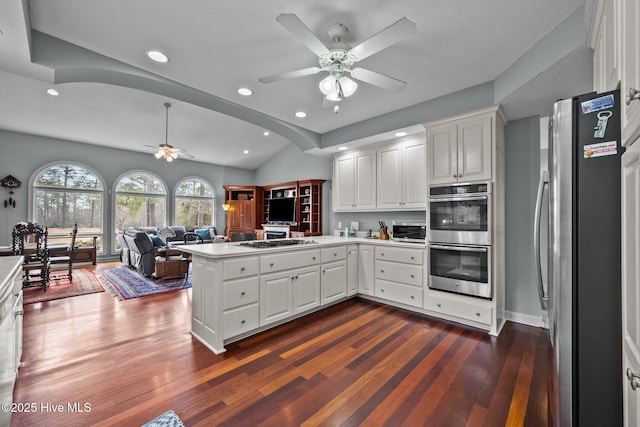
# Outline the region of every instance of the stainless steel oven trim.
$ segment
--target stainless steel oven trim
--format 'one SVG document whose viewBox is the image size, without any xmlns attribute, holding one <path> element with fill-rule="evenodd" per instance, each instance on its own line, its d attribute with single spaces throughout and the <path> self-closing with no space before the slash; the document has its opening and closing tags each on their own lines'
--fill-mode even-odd
<svg viewBox="0 0 640 427">
<path fill-rule="evenodd" d="M 492 299 L 492 255 L 490 247 L 482 247 L 451 245 L 438 245 L 428 244 L 428 250 L 434 249 L 455 251 L 462 252 L 487 252 L 487 281 L 486 283 L 447 278 L 429 274 L 428 286 L 430 289 L 447 291 L 455 293 L 478 297 Z M 429 251 L 427 257 L 429 265 L 429 271 L 432 271 L 430 263 L 431 256 Z"/>
<path fill-rule="evenodd" d="M 429 197 L 428 204 L 429 213 L 431 210 L 431 203 L 456 201 L 475 200 L 487 200 L 487 231 L 465 231 L 443 230 L 432 230 L 431 225 L 431 220 L 427 221 L 427 231 L 429 241 L 434 242 L 457 244 L 482 245 L 492 245 L 493 224 L 492 199 L 491 193 L 486 195 L 467 197 L 463 196 L 457 197 L 448 197 L 445 199 L 440 199 L 436 197 Z"/>
</svg>

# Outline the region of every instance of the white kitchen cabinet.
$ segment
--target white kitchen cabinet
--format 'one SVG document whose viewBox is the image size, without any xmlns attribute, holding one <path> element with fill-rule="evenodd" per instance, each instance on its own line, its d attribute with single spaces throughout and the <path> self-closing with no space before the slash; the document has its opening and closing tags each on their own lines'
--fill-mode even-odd
<svg viewBox="0 0 640 427">
<path fill-rule="evenodd" d="M 621 210 L 622 216 L 622 240 L 621 244 L 622 282 L 622 332 L 623 354 L 623 393 L 625 426 L 640 425 L 640 388 L 640 377 L 633 377 L 640 374 L 640 309 L 640 244 L 640 142 L 635 142 L 622 157 L 622 186 L 621 190 L 622 202 Z"/>
<path fill-rule="evenodd" d="M 264 275 L 260 276 L 260 326 L 283 320 L 294 315 L 320 306 L 320 266 L 311 266 L 310 267 Z"/>
<path fill-rule="evenodd" d="M 496 139 L 501 133 L 506 121 L 499 106 L 486 109 L 426 124 L 427 132 L 428 184 L 444 184 L 495 179 L 495 164 L 497 160 Z"/>
<path fill-rule="evenodd" d="M 594 51 L 594 62 L 593 66 L 594 76 L 594 90 L 601 92 L 611 91 L 616 89 L 620 80 L 620 63 L 619 52 L 618 31 L 619 26 L 618 19 L 618 10 L 621 3 L 617 0 L 600 0 L 596 2 L 594 17 L 594 21 L 590 41 L 590 45 Z"/>
<path fill-rule="evenodd" d="M 423 249 L 417 249 L 382 247 L 375 247 L 375 279 L 374 296 L 387 300 L 421 308 L 423 304 Z"/>
<path fill-rule="evenodd" d="M 321 304 L 324 305 L 347 296 L 347 264 L 346 260 L 343 260 L 322 265 L 321 270 Z"/>
<path fill-rule="evenodd" d="M 625 101 L 622 104 L 622 140 L 624 145 L 629 145 L 640 137 L 640 0 L 620 0 L 622 21 L 620 36 L 622 72 L 621 77 L 621 99 Z"/>
<path fill-rule="evenodd" d="M 394 144 L 377 148 L 377 210 L 422 210 L 426 208 L 426 191 L 427 187 L 426 164 L 426 144 L 423 138 Z"/>
<path fill-rule="evenodd" d="M 375 257 L 374 246 L 370 245 L 360 245 L 358 254 L 359 258 L 358 268 L 358 289 L 360 294 L 369 295 L 374 295 L 374 276 L 375 278 L 374 261 Z"/>
<path fill-rule="evenodd" d="M 358 293 L 358 278 L 359 260 L 359 256 L 358 245 L 350 245 L 347 249 L 347 295 L 350 296 L 354 295 Z"/>
<path fill-rule="evenodd" d="M 490 300 L 486 300 L 443 292 L 427 290 L 425 293 L 424 308 L 435 313 L 437 315 L 445 318 L 474 326 L 479 326 L 484 328 L 491 325 L 493 316 L 493 305 Z"/>
<path fill-rule="evenodd" d="M 376 150 L 364 150 L 345 154 L 335 157 L 333 163 L 333 211 L 363 211 L 376 209 Z"/>
</svg>

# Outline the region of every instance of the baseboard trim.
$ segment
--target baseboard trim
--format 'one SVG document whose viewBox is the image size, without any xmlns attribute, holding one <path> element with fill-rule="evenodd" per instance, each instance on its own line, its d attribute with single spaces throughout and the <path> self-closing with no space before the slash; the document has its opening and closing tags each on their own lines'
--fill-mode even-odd
<svg viewBox="0 0 640 427">
<path fill-rule="evenodd" d="M 538 327 L 548 329 L 548 319 L 546 315 L 540 316 L 536 316 L 515 312 L 505 311 L 505 319 L 517 323 L 523 324 L 534 327 Z"/>
</svg>

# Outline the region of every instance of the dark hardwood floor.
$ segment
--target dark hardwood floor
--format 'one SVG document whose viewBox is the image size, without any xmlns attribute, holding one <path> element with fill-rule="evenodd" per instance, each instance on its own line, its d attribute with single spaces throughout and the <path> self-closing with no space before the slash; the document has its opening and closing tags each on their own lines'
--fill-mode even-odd
<svg viewBox="0 0 640 427">
<path fill-rule="evenodd" d="M 14 413 L 11 426 L 138 426 L 172 408 L 187 426 L 296 426 L 300 425 L 389 426 L 545 426 L 547 410 L 546 382 L 548 342 L 545 330 L 508 322 L 498 339 L 481 331 L 358 299 L 353 299 L 228 346 L 226 354 L 214 355 L 190 335 L 190 289 L 119 302 L 108 292 L 25 305 L 23 365 L 20 369 L 13 400 L 36 411 Z"/>
</svg>

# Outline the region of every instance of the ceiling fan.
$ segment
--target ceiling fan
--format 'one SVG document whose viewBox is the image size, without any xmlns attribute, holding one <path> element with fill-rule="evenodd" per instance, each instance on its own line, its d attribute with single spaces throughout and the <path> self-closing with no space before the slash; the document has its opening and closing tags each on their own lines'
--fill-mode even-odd
<svg viewBox="0 0 640 427">
<path fill-rule="evenodd" d="M 416 33 L 416 24 L 406 17 L 402 18 L 358 45 L 352 48 L 344 41 L 348 33 L 348 29 L 345 25 L 338 23 L 329 26 L 328 33 L 331 43 L 324 45 L 295 14 L 281 14 L 275 19 L 319 57 L 319 67 L 312 67 L 274 75 L 257 79 L 262 83 L 268 83 L 316 74 L 326 71 L 330 74 L 320 82 L 319 88 L 329 101 L 339 101 L 344 97 L 348 97 L 356 91 L 357 83 L 347 77 L 347 74 L 357 80 L 388 90 L 398 92 L 405 88 L 406 82 L 376 72 L 362 67 L 354 67 L 354 64 L 400 41 L 400 40 Z"/>
<path fill-rule="evenodd" d="M 165 135 L 165 143 L 161 144 L 157 146 L 149 145 L 145 145 L 146 147 L 157 148 L 157 150 L 154 154 L 156 159 L 163 159 L 167 162 L 172 162 L 178 158 L 180 154 L 181 155 L 191 158 L 195 157 L 181 149 L 180 149 L 168 144 L 168 112 L 171 105 L 170 103 L 164 103 L 166 110 Z"/>
</svg>

